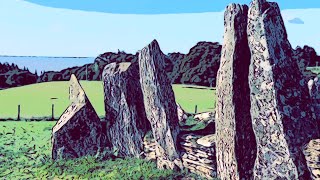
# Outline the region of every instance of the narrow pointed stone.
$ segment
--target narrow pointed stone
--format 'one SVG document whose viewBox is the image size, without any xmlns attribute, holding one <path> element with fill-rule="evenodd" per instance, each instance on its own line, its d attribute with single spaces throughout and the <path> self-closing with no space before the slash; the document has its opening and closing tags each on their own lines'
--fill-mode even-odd
<svg viewBox="0 0 320 180">
<path fill-rule="evenodd" d="M 224 37 L 224 41 L 222 49 L 221 64 L 218 72 L 217 81 L 217 95 L 216 118 L 216 133 L 217 163 L 218 177 L 222 179 L 253 179 L 253 169 L 256 156 L 256 142 L 251 123 L 250 106 L 250 91 L 248 82 L 248 78 L 250 61 L 250 51 L 247 39 L 247 23 L 248 5 L 230 4 L 225 11 L 224 22 L 225 28 Z"/>
<path fill-rule="evenodd" d="M 182 163 L 180 159 L 177 147 L 177 136 L 179 133 L 179 120 L 177 112 L 177 107 L 173 90 L 170 82 L 165 71 L 165 65 L 164 56 L 158 44 L 155 40 L 150 44 L 142 49 L 139 53 L 140 80 L 143 93 L 145 108 L 147 117 L 151 124 L 151 126 L 156 143 L 157 166 L 160 168 L 174 169 L 176 167 L 182 167 Z"/>
<path fill-rule="evenodd" d="M 54 160 L 63 159 L 68 159 L 77 158 L 85 156 L 92 156 L 98 154 L 105 146 L 105 137 L 102 131 L 102 127 L 100 119 L 86 95 L 83 89 L 74 75 L 72 75 L 70 81 L 69 96 L 71 104 L 65 111 L 62 115 L 59 120 L 53 128 L 52 133 L 52 142 L 53 146 L 52 151 L 52 157 Z"/>
</svg>

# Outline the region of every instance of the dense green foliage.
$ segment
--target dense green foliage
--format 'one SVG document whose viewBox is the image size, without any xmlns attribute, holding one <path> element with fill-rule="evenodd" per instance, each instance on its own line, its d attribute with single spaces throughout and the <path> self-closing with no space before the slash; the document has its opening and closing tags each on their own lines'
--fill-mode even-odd
<svg viewBox="0 0 320 180">
<path fill-rule="evenodd" d="M 317 54 L 314 48 L 307 46 L 302 47 L 304 48 L 298 47 L 294 50 L 293 51 L 293 58 L 297 61 L 300 72 L 302 73 L 304 77 L 307 81 L 316 77 L 316 73 L 312 72 L 308 67 L 313 67 L 317 65 L 317 64 L 320 65 L 320 56 L 317 56 Z"/>
<path fill-rule="evenodd" d="M 222 46 L 218 43 L 204 42 L 199 42 L 197 45 L 190 49 L 190 51 L 187 55 L 177 53 L 169 54 L 170 59 L 172 59 L 173 63 L 173 68 L 171 72 L 170 70 L 169 77 L 173 83 L 180 84 L 190 84 L 203 86 L 214 87 L 216 86 L 216 78 L 220 63 L 221 51 Z"/>
<path fill-rule="evenodd" d="M 47 83 L 40 83 L 16 88 L 12 88 L 0 91 L 0 119 L 9 119 L 7 118 L 17 119 L 18 104 L 21 104 L 21 118 L 25 118 L 30 119 L 35 118 L 42 119 L 45 117 L 51 117 L 52 102 L 55 104 L 54 109 L 55 118 L 58 118 L 68 106 L 70 104 L 69 99 L 69 82 L 49 82 Z M 198 105 L 198 112 L 213 111 L 215 104 L 215 90 L 209 88 L 197 86 L 177 85 L 173 85 L 174 93 L 175 91 L 176 100 L 186 111 L 194 113 L 195 105 Z M 98 81 L 80 81 L 94 107 L 100 117 L 104 117 L 105 116 L 103 91 L 102 82 Z M 58 98 L 53 100 L 50 98 Z"/>
<path fill-rule="evenodd" d="M 217 71 L 219 67 L 222 47 L 219 43 L 205 42 L 200 42 L 190 49 L 189 53 L 185 54 L 177 52 L 168 54 L 165 59 L 166 65 L 166 71 L 172 83 L 177 84 L 190 84 L 211 87 L 215 87 Z M 88 64 L 78 67 L 71 67 L 60 71 L 54 72 L 53 71 L 41 73 L 39 77 L 37 75 L 30 73 L 27 69 L 21 70 L 16 65 L 0 64 L 0 89 L 3 89 L 41 82 L 62 81 L 69 80 L 71 75 L 74 74 L 81 80 L 100 81 L 102 72 L 106 65 L 113 62 L 136 62 L 139 54 L 129 54 L 119 51 L 118 53 L 108 52 L 102 54 L 97 57 L 93 63 Z M 315 75 L 305 69 L 307 67 L 316 66 L 316 63 L 320 64 L 320 58 L 312 47 L 304 46 L 303 48 L 298 47 L 292 51 L 293 58 L 299 65 L 301 71 L 307 79 Z"/>
<path fill-rule="evenodd" d="M 197 45 L 191 48 L 188 54 L 175 53 L 171 53 L 167 55 L 165 60 L 166 64 L 166 71 L 173 84 L 189 84 L 205 86 L 211 87 L 215 86 L 215 81 L 220 60 L 221 50 L 221 46 L 219 43 L 203 42 L 199 42 Z M 79 80 L 101 80 L 101 75 L 104 68 L 107 64 L 115 62 L 136 62 L 138 58 L 138 54 L 128 54 L 124 52 L 120 52 L 116 53 L 107 52 L 98 56 L 93 64 L 88 64 L 83 66 L 65 69 L 59 72 L 47 72 L 41 75 L 38 81 L 41 82 L 56 81 L 69 80 L 71 75 L 75 73 Z"/>
<path fill-rule="evenodd" d="M 13 64 L 3 63 L 5 64 L 0 63 L 0 89 L 4 89 L 12 87 L 22 86 L 24 85 L 33 84 L 37 82 L 37 75 L 30 72 L 29 70 L 25 69 L 19 69 L 17 65 Z"/>
<path fill-rule="evenodd" d="M 158 170 L 153 162 L 149 162 L 139 159 L 118 159 L 108 160 L 97 157 L 87 157 L 71 160 L 62 160 L 55 162 L 52 161 L 50 157 L 51 151 L 51 129 L 55 122 L 16 122 L 10 121 L 8 122 L 0 122 L 0 179 L 181 179 L 182 176 L 195 176 L 191 174 L 188 175 L 184 172 L 176 172 L 169 170 Z"/>
</svg>

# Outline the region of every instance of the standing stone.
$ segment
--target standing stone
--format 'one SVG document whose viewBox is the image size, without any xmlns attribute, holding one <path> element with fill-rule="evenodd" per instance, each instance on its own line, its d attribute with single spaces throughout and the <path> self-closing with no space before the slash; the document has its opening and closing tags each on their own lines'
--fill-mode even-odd
<svg viewBox="0 0 320 180">
<path fill-rule="evenodd" d="M 308 93 L 307 84 L 303 78 L 296 63 L 292 58 L 292 49 L 287 37 L 286 29 L 277 3 L 271 2 L 264 0 L 253 0 L 249 9 L 248 22 L 248 38 L 250 50 L 252 55 L 251 59 L 249 79 L 251 94 L 251 114 L 253 122 L 253 128 L 256 136 L 257 144 L 257 158 L 255 163 L 254 174 L 255 179 L 306 179 L 310 178 L 306 165 L 306 161 L 302 152 L 302 147 L 312 139 L 319 137 L 319 132 L 316 121 L 312 116 L 310 105 L 311 103 Z"/>
<path fill-rule="evenodd" d="M 233 179 L 253 179 L 253 169 L 256 156 L 256 142 L 254 133 L 252 128 L 250 110 L 250 91 L 248 82 L 248 78 L 250 61 L 250 51 L 247 39 L 247 20 L 248 6 L 244 5 L 232 4 L 226 8 L 224 19 L 225 30 L 224 35 L 224 43 L 222 49 L 221 64 L 218 72 L 217 81 L 216 133 L 217 163 L 218 177 L 224 180 Z"/>
<path fill-rule="evenodd" d="M 156 40 L 153 41 L 153 42 L 139 52 L 140 80 L 143 93 L 145 108 L 147 117 L 150 122 L 153 133 L 157 146 L 156 145 L 157 164 L 158 168 L 165 168 L 172 169 L 178 166 L 181 168 L 182 164 L 177 147 L 177 136 L 179 133 L 179 125 L 177 111 L 177 107 L 173 90 L 165 71 L 164 55 L 161 50 Z"/>
<path fill-rule="evenodd" d="M 104 147 L 105 138 L 102 132 L 102 126 L 99 118 L 92 105 L 86 95 L 83 89 L 74 75 L 72 75 L 70 80 L 69 97 L 71 104 L 62 115 L 59 120 L 53 128 L 52 137 L 52 142 L 53 146 L 52 151 L 52 157 L 55 161 L 62 158 L 65 159 L 77 158 L 90 155 L 91 156 L 95 155 L 101 151 Z"/>
<path fill-rule="evenodd" d="M 103 75 L 104 83 L 105 105 L 107 128 L 107 134 L 112 146 L 118 150 L 119 156 L 126 157 L 139 157 L 143 151 L 143 138 L 147 132 L 147 131 L 151 129 L 150 124 L 146 117 L 141 87 L 139 79 L 139 67 L 137 63 L 132 64 L 130 63 L 111 63 L 104 68 Z"/>
</svg>

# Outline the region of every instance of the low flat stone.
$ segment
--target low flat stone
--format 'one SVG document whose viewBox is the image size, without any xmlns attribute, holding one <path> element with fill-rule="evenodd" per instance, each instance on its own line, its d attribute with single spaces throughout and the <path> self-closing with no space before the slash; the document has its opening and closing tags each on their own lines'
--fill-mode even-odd
<svg viewBox="0 0 320 180">
<path fill-rule="evenodd" d="M 210 180 L 215 178 L 215 176 L 211 176 L 204 173 L 198 170 L 191 170 L 189 171 L 195 174 L 197 174 L 205 178 L 210 179 Z"/>
<path fill-rule="evenodd" d="M 197 140 L 197 143 L 203 146 L 208 147 L 213 147 L 215 144 L 216 137 L 215 134 L 211 134 L 213 135 L 208 135 L 201 138 Z"/>
<path fill-rule="evenodd" d="M 188 152 L 195 153 L 204 154 L 210 156 L 215 156 L 214 153 L 215 152 L 213 148 L 208 148 L 198 149 L 190 147 L 182 146 L 181 148 L 186 151 Z"/>
<path fill-rule="evenodd" d="M 189 147 L 196 148 L 198 147 L 198 144 L 197 143 L 187 142 L 181 142 L 179 143 L 183 146 Z"/>
<path fill-rule="evenodd" d="M 152 160 L 156 159 L 156 153 L 154 152 L 150 152 L 152 153 L 147 153 L 145 154 L 146 158 L 146 160 Z"/>
<path fill-rule="evenodd" d="M 196 140 L 204 136 L 193 134 L 185 134 L 181 136 L 180 139 L 186 141 Z"/>
<path fill-rule="evenodd" d="M 188 159 L 196 161 L 197 160 L 199 159 L 191 154 L 188 154 L 187 157 Z"/>
<path fill-rule="evenodd" d="M 182 160 L 187 162 L 188 163 L 193 164 L 199 166 L 201 166 L 208 169 L 215 170 L 214 167 L 209 166 L 201 163 L 202 162 L 197 161 L 189 160 L 191 159 L 182 158 Z"/>
<path fill-rule="evenodd" d="M 194 118 L 195 120 L 199 121 L 203 121 L 207 122 L 214 121 L 215 119 L 215 112 L 203 112 L 205 113 L 200 113 L 195 115 Z"/>
<path fill-rule="evenodd" d="M 214 161 L 209 159 L 203 158 L 198 158 L 198 161 L 204 164 L 210 164 L 214 163 Z"/>
<path fill-rule="evenodd" d="M 216 171 L 200 166 L 197 166 L 196 169 L 206 174 L 206 175 L 210 175 L 211 176 L 216 175 Z"/>
</svg>

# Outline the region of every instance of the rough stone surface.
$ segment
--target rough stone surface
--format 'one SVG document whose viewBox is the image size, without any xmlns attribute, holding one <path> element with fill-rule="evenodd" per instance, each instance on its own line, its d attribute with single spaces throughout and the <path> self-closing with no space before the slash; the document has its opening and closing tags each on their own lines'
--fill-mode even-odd
<svg viewBox="0 0 320 180">
<path fill-rule="evenodd" d="M 157 144 L 156 148 L 157 162 L 158 168 L 166 168 L 173 169 L 177 167 L 182 168 L 182 164 L 177 147 L 177 136 L 179 133 L 179 122 L 176 103 L 173 91 L 169 80 L 165 71 L 164 55 L 160 49 L 158 42 L 154 40 L 153 42 L 139 52 L 139 60 L 140 80 L 143 93 L 145 108 L 147 117 L 150 122 L 154 137 Z"/>
<path fill-rule="evenodd" d="M 208 135 L 206 136 L 205 136 L 197 140 L 197 142 L 198 144 L 203 146 L 206 147 L 213 147 L 216 141 L 216 136 L 214 135 Z"/>
<path fill-rule="evenodd" d="M 317 140 L 312 140 L 305 146 L 303 151 L 306 159 L 308 168 L 311 175 L 311 177 L 313 180 L 320 179 L 320 139 L 315 139 Z"/>
<path fill-rule="evenodd" d="M 253 169 L 256 156 L 256 145 L 255 136 L 252 128 L 250 110 L 250 91 L 248 82 L 248 78 L 250 61 L 250 51 L 247 39 L 247 20 L 248 6 L 235 4 L 231 4 L 226 8 L 224 20 L 225 29 L 224 36 L 224 42 L 222 50 L 221 62 L 217 78 L 217 96 L 216 119 L 216 136 L 217 140 L 216 144 L 217 150 L 217 161 L 218 177 L 222 179 L 253 179 Z"/>
<path fill-rule="evenodd" d="M 89 155 L 95 155 L 101 151 L 105 145 L 105 137 L 102 132 L 102 126 L 99 118 L 81 86 L 78 81 L 74 75 L 72 75 L 70 81 L 70 96 L 71 104 L 62 115 L 59 120 L 53 128 L 52 135 L 52 142 L 53 146 L 52 151 L 52 157 L 54 160 L 63 159 L 68 159 L 77 158 Z"/>
<path fill-rule="evenodd" d="M 217 168 L 215 150 L 215 134 L 200 135 L 191 133 L 193 134 L 188 134 L 180 135 L 179 140 L 180 138 L 180 146 L 182 157 L 183 164 L 185 168 L 196 174 L 200 175 L 205 178 L 212 179 L 217 177 Z"/>
<path fill-rule="evenodd" d="M 203 112 L 205 113 L 200 113 L 193 116 L 194 115 L 188 115 L 188 121 L 180 122 L 180 127 L 182 132 L 195 133 L 203 135 L 216 133 L 215 132 L 215 112 Z"/>
<path fill-rule="evenodd" d="M 314 113 L 313 114 L 314 118 L 316 118 L 319 125 L 318 125 L 320 128 L 320 82 L 319 77 L 317 77 L 315 78 L 310 80 L 308 83 L 309 94 L 312 100 L 312 109 Z"/>
<path fill-rule="evenodd" d="M 146 117 L 141 87 L 139 79 L 139 66 L 135 63 L 111 63 L 104 68 L 103 75 L 105 99 L 105 106 L 107 126 L 107 135 L 114 149 L 117 148 L 119 157 L 139 157 L 143 151 L 143 138 L 148 130 L 151 130 L 150 124 Z"/>
<path fill-rule="evenodd" d="M 180 104 L 177 103 L 177 110 L 179 122 L 184 123 L 185 123 L 189 115 L 189 114 L 184 111 Z"/>
<path fill-rule="evenodd" d="M 258 150 L 254 170 L 254 179 L 306 179 L 310 178 L 305 159 L 302 150 L 302 146 L 311 140 L 319 138 L 319 132 L 316 121 L 312 116 L 310 105 L 311 104 L 306 82 L 299 71 L 297 64 L 292 59 L 292 49 L 290 44 L 287 39 L 287 35 L 283 20 L 277 3 L 269 2 L 262 0 L 253 0 L 248 14 L 248 38 L 250 50 L 252 55 L 251 59 L 249 81 L 251 93 L 251 114 L 253 123 L 253 127 L 256 137 Z"/>
<path fill-rule="evenodd" d="M 200 113 L 195 115 L 194 118 L 196 121 L 201 121 L 210 122 L 215 120 L 215 113 L 213 112 L 203 112 L 205 113 Z"/>
</svg>

